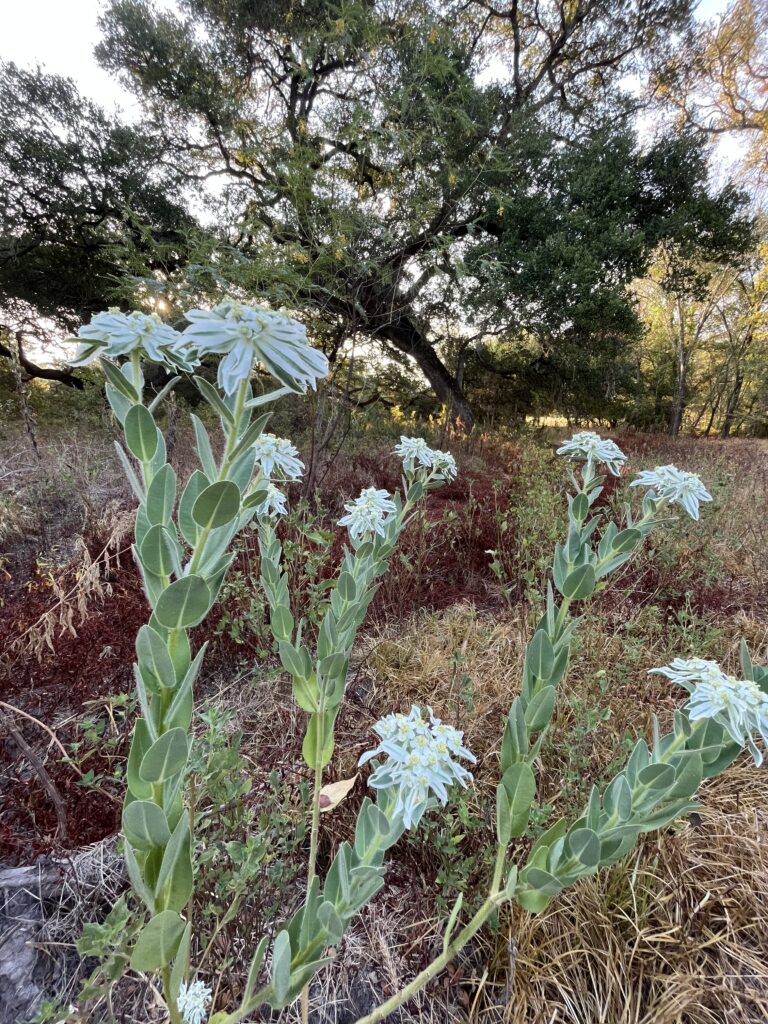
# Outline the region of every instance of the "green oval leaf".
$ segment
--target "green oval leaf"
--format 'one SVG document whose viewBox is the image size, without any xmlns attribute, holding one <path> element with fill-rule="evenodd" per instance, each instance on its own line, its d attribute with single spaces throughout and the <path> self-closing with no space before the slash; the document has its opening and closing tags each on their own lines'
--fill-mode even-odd
<svg viewBox="0 0 768 1024">
<path fill-rule="evenodd" d="M 548 680 L 552 674 L 555 660 L 555 655 L 553 647 L 548 635 L 543 629 L 538 629 L 529 643 L 526 653 L 526 666 L 537 679 Z"/>
<path fill-rule="evenodd" d="M 643 768 L 638 775 L 638 780 L 640 784 L 647 787 L 652 790 L 659 791 L 667 789 L 674 783 L 676 774 L 673 766 L 668 764 L 652 763 Z"/>
<path fill-rule="evenodd" d="M 185 921 L 175 912 L 166 910 L 152 918 L 140 934 L 131 956 L 130 965 L 133 970 L 147 972 L 159 970 L 168 965 L 176 954 L 186 927 Z"/>
<path fill-rule="evenodd" d="M 562 590 L 563 595 L 572 600 L 584 600 L 593 594 L 596 583 L 595 571 L 591 564 L 585 564 L 574 569 L 566 578 L 563 583 Z"/>
<path fill-rule="evenodd" d="M 157 524 L 150 527 L 139 549 L 139 557 L 144 567 L 157 576 L 169 576 L 179 569 L 179 562 L 173 539 L 168 531 L 164 526 Z"/>
<path fill-rule="evenodd" d="M 130 383 L 119 367 L 116 366 L 107 359 L 101 359 L 100 362 L 103 371 L 110 385 L 133 403 L 139 402 L 139 395 L 132 383 Z"/>
<path fill-rule="evenodd" d="M 518 837 L 522 835 L 528 823 L 530 810 L 536 795 L 536 783 L 533 771 L 529 765 L 523 762 L 512 765 L 504 774 L 502 778 L 502 785 L 506 792 L 509 804 L 509 828 L 511 837 Z"/>
<path fill-rule="evenodd" d="M 555 686 L 548 685 L 539 690 L 532 698 L 525 711 L 525 722 L 529 732 L 534 733 L 540 731 L 549 724 L 554 709 L 556 694 Z"/>
<path fill-rule="evenodd" d="M 291 948 L 289 933 L 285 929 L 278 933 L 273 946 L 271 982 L 275 993 L 277 1002 L 280 1003 L 287 997 L 290 980 Z"/>
<path fill-rule="evenodd" d="M 175 728 L 160 736 L 152 745 L 142 759 L 139 770 L 139 776 L 146 783 L 157 784 L 177 774 L 186 764 L 188 756 L 188 743 L 187 734 L 182 728 Z"/>
<path fill-rule="evenodd" d="M 137 634 L 136 643 L 137 660 L 142 671 L 150 672 L 157 680 L 158 684 L 169 689 L 174 688 L 177 680 L 175 668 L 166 644 L 162 637 L 148 625 L 143 625 Z"/>
<path fill-rule="evenodd" d="M 165 464 L 155 475 L 148 489 L 146 501 L 146 514 L 151 525 L 164 525 L 170 521 L 175 504 L 177 483 L 176 475 L 170 464 Z"/>
<path fill-rule="evenodd" d="M 571 505 L 571 509 L 574 519 L 579 523 L 584 520 L 589 510 L 589 501 L 586 493 L 580 493 L 573 498 Z"/>
<path fill-rule="evenodd" d="M 151 413 L 143 405 L 134 405 L 126 414 L 124 426 L 126 444 L 133 455 L 142 462 L 149 462 L 156 452 L 158 445 L 158 431 Z"/>
<path fill-rule="evenodd" d="M 159 623 L 166 628 L 171 629 L 187 628 L 198 624 L 209 610 L 211 599 L 209 588 L 202 577 L 192 574 L 170 584 L 159 597 L 154 613 Z"/>
<path fill-rule="evenodd" d="M 633 527 L 620 531 L 615 538 L 613 538 L 611 545 L 612 550 L 621 553 L 632 550 L 642 538 L 641 532 Z"/>
<path fill-rule="evenodd" d="M 166 817 L 161 807 L 149 800 L 139 800 L 128 804 L 123 811 L 122 823 L 124 832 L 131 845 L 141 850 L 149 850 L 155 847 L 164 847 L 168 842 L 171 836 Z"/>
<path fill-rule="evenodd" d="M 196 469 L 190 477 L 183 491 L 179 502 L 178 517 L 178 523 L 183 537 L 191 546 L 195 546 L 199 532 L 198 528 L 192 517 L 192 509 L 197 498 L 208 485 L 208 479 L 202 471 Z"/>
<path fill-rule="evenodd" d="M 205 488 L 195 501 L 191 513 L 194 521 L 201 529 L 215 529 L 230 523 L 240 512 L 240 490 L 233 481 L 220 481 Z"/>
<path fill-rule="evenodd" d="M 570 852 L 586 867 L 593 868 L 599 864 L 601 852 L 601 846 L 599 838 L 596 832 L 588 828 L 577 828 L 570 833 L 567 841 Z"/>
<path fill-rule="evenodd" d="M 351 574 L 347 572 L 342 572 L 337 583 L 337 590 L 341 598 L 346 602 L 351 603 L 355 601 L 357 596 L 357 586 L 355 581 Z"/>
</svg>

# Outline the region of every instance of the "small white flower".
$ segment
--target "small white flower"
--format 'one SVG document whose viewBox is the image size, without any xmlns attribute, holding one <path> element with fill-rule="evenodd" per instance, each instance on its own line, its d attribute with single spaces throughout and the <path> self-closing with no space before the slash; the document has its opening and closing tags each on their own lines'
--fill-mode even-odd
<svg viewBox="0 0 768 1024">
<path fill-rule="evenodd" d="M 432 469 L 431 478 L 449 482 L 457 477 L 457 466 L 454 458 L 450 453 L 431 449 L 423 438 L 413 438 L 401 436 L 400 441 L 392 451 L 403 460 L 403 465 L 406 473 L 412 473 L 416 468 Z"/>
<path fill-rule="evenodd" d="M 424 439 L 409 437 L 401 435 L 400 441 L 392 451 L 401 458 L 406 471 L 412 471 L 417 464 L 426 467 L 431 467 L 433 452 Z"/>
<path fill-rule="evenodd" d="M 90 323 L 79 329 L 77 337 L 82 343 L 70 364 L 74 366 L 84 366 L 101 357 L 112 359 L 138 351 L 152 362 L 166 364 L 189 372 L 199 365 L 196 351 L 182 335 L 153 314 L 145 314 L 138 311 L 126 314 L 114 307 L 93 317 Z"/>
<path fill-rule="evenodd" d="M 435 479 L 450 482 L 456 478 L 458 470 L 454 457 L 450 453 L 437 450 L 432 450 L 432 466 Z"/>
<path fill-rule="evenodd" d="M 282 479 L 295 481 L 300 479 L 304 470 L 304 465 L 298 457 L 298 451 L 289 440 L 277 437 L 269 433 L 263 433 L 257 440 L 253 446 L 256 452 L 256 457 L 264 477 L 270 478 L 276 468 L 280 472 Z"/>
<path fill-rule="evenodd" d="M 375 533 L 384 537 L 386 527 L 393 517 L 397 509 L 389 494 L 386 490 L 371 487 L 363 490 L 358 498 L 349 503 L 345 503 L 344 507 L 348 514 L 338 521 L 338 525 L 348 527 L 350 537 L 354 540 L 359 540 L 369 533 Z"/>
<path fill-rule="evenodd" d="M 202 1024 L 208 1018 L 208 1008 L 211 1002 L 212 994 L 210 987 L 200 980 L 195 980 L 191 984 L 181 983 L 177 1003 L 178 1008 L 186 1024 Z"/>
<path fill-rule="evenodd" d="M 753 735 L 758 733 L 768 748 L 768 696 L 754 681 L 737 679 L 724 673 L 716 662 L 700 658 L 684 659 L 677 658 L 668 666 L 650 670 L 663 675 L 687 689 L 691 696 L 686 706 L 691 721 L 712 717 L 725 728 L 735 743 L 748 747 L 757 765 L 762 763 L 763 755 L 754 742 Z"/>
<path fill-rule="evenodd" d="M 694 521 L 699 519 L 699 503 L 713 501 L 712 497 L 697 474 L 683 471 L 673 465 L 657 466 L 652 470 L 642 471 L 630 486 L 648 486 L 655 498 L 664 499 L 673 504 L 680 504 Z"/>
<path fill-rule="evenodd" d="M 596 433 L 588 430 L 576 433 L 556 450 L 556 454 L 565 455 L 570 459 L 587 462 L 591 466 L 595 464 L 604 464 L 614 476 L 620 476 L 623 464 L 627 461 L 627 457 L 612 439 L 603 439 Z"/>
<path fill-rule="evenodd" d="M 269 482 L 267 488 L 267 496 L 261 505 L 257 506 L 257 515 L 270 517 L 287 514 L 287 497 L 273 483 Z"/>
<path fill-rule="evenodd" d="M 233 394 L 242 380 L 249 378 L 255 361 L 260 361 L 280 383 L 297 393 L 305 393 L 308 386 L 315 387 L 317 379 L 328 375 L 328 361 L 324 354 L 308 344 L 304 325 L 285 314 L 262 307 L 252 307 L 228 298 L 210 310 L 193 309 L 185 313 L 190 325 L 183 332 L 185 338 L 191 339 L 201 353 L 226 353 L 219 365 L 218 383 L 227 394 Z"/>
<path fill-rule="evenodd" d="M 431 708 L 427 709 L 429 721 L 425 720 L 421 709 L 414 705 L 408 715 L 390 714 L 376 723 L 374 729 L 382 740 L 375 749 L 364 754 L 359 761 L 361 765 L 379 755 L 387 755 L 388 760 L 376 768 L 368 782 L 372 788 L 393 791 L 396 798 L 393 815 L 401 817 L 406 828 L 414 828 L 419 822 L 432 796 L 436 797 L 444 806 L 448 799 L 448 788 L 457 782 L 464 788 L 472 778 L 472 774 L 453 758 L 461 758 L 475 764 L 476 759 L 468 749 L 463 746 L 463 733 L 443 723 L 435 717 Z"/>
</svg>

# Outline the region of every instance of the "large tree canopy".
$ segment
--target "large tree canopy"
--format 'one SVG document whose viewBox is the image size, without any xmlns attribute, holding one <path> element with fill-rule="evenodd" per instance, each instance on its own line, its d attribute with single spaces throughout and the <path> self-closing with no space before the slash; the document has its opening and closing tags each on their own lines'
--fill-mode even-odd
<svg viewBox="0 0 768 1024">
<path fill-rule="evenodd" d="M 532 331 L 552 342 L 564 331 L 630 332 L 635 322 L 624 289 L 658 241 L 676 226 L 662 215 L 673 198 L 669 184 L 653 177 L 659 160 L 638 154 L 627 122 L 631 104 L 621 89 L 622 75 L 664 55 L 664 39 L 689 27 L 688 0 L 600 0 L 494 3 L 356 0 L 344 3 L 181 0 L 178 14 L 157 11 L 147 0 L 114 0 L 103 20 L 105 38 L 98 51 L 103 65 L 124 75 L 143 98 L 157 130 L 182 160 L 194 154 L 202 173 L 223 177 L 229 241 L 249 260 L 234 263 L 239 284 L 297 305 L 306 303 L 342 324 L 348 334 L 363 333 L 414 359 L 441 400 L 468 424 L 472 421 L 458 366 L 449 367 L 439 354 L 456 335 Z M 732 215 L 733 195 L 721 199 Z"/>
<path fill-rule="evenodd" d="M 113 0 L 103 17 L 99 60 L 123 78 L 142 100 L 146 121 L 132 132 L 129 168 L 143 167 L 146 194 L 140 220 L 152 225 L 144 275 L 169 294 L 232 288 L 311 312 L 339 338 L 365 335 L 399 359 L 414 359 L 440 400 L 468 425 L 473 421 L 466 381 L 479 356 L 493 370 L 492 338 L 535 340 L 539 364 L 557 351 L 608 350 L 638 329 L 626 288 L 659 244 L 711 223 L 736 225 L 740 199 L 731 189 L 710 198 L 700 175 L 700 161 L 675 160 L 677 142 L 662 141 L 641 153 L 630 126 L 636 103 L 623 89 L 629 77 L 667 60 L 669 40 L 689 31 L 691 0 L 514 0 L 506 4 L 467 0 L 345 0 L 334 5 L 318 0 L 178 0 L 174 11 L 156 9 L 149 0 Z M 167 241 L 179 224 L 178 185 L 182 177 L 187 187 L 205 182 L 218 207 L 212 229 L 198 233 L 194 256 Z M 150 209 L 156 175 L 172 175 L 158 194 L 170 204 L 166 211 Z M 689 134 L 682 143 L 696 157 L 703 143 Z M 198 272 L 203 264 L 215 269 L 207 278 Z M 141 265 L 140 243 L 130 249 Z"/>
<path fill-rule="evenodd" d="M 10 63 L 0 63 L 0 330 L 17 341 L 22 365 L 32 373 L 73 382 L 78 379 L 55 371 L 43 371 L 24 355 L 24 340 L 41 338 L 49 322 L 57 331 L 74 331 L 81 323 L 113 301 L 119 280 L 135 265 L 146 273 L 154 270 L 169 272 L 177 263 L 184 246 L 185 233 L 193 225 L 181 195 L 183 176 L 165 161 L 164 150 L 147 125 L 128 126 L 109 116 L 96 104 L 83 98 L 70 80 L 36 70 L 23 70 Z"/>
</svg>

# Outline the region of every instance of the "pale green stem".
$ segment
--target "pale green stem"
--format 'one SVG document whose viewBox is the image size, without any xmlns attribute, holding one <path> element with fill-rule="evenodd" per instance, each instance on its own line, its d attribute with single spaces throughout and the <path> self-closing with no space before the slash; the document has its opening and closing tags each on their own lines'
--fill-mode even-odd
<svg viewBox="0 0 768 1024">
<path fill-rule="evenodd" d="M 310 848 L 307 872 L 307 887 L 308 891 L 316 875 L 316 869 L 319 835 L 320 799 L 322 784 L 322 754 L 325 743 L 324 731 L 319 724 L 318 729 L 319 740 L 318 745 L 318 755 L 314 771 L 314 784 L 312 798 L 312 810 L 310 840 Z M 309 1024 L 309 981 L 301 991 L 301 1014 L 302 1024 Z M 321 708 L 319 712 L 318 723 L 322 723 L 322 716 L 324 712 L 324 703 L 321 697 Z"/>
<path fill-rule="evenodd" d="M 141 360 L 141 355 L 139 350 L 133 350 L 130 355 L 130 360 L 132 369 L 134 386 L 139 395 L 139 403 L 142 404 L 142 392 L 140 386 Z"/>
<path fill-rule="evenodd" d="M 169 1014 L 170 1024 L 182 1024 L 182 1019 L 175 1001 L 170 995 L 171 987 L 171 968 L 167 966 L 162 970 L 163 990 Z"/>
<path fill-rule="evenodd" d="M 493 878 L 489 894 L 479 909 L 468 923 L 446 947 L 443 952 L 404 988 L 369 1014 L 358 1019 L 356 1024 L 377 1024 L 414 996 L 441 972 L 488 920 L 505 897 L 500 896 L 500 882 L 504 864 L 505 852 L 503 847 L 498 846 Z"/>
<path fill-rule="evenodd" d="M 245 379 L 240 384 L 237 391 L 235 407 L 233 414 L 234 423 L 228 432 L 227 443 L 218 476 L 218 480 L 224 479 L 230 467 L 232 454 L 237 444 L 239 423 L 244 410 L 249 380 Z"/>
</svg>

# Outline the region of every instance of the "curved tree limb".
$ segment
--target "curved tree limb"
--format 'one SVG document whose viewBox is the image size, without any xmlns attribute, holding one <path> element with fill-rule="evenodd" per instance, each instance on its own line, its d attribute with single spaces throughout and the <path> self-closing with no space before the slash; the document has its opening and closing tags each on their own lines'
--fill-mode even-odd
<svg viewBox="0 0 768 1024">
<path fill-rule="evenodd" d="M 13 332 L 18 344 L 18 353 L 19 363 L 30 377 L 58 382 L 81 391 L 85 388 L 84 381 L 66 369 L 51 367 L 42 367 L 31 361 L 23 351 L 21 332 Z M 0 341 L 0 356 L 10 359 L 14 358 L 13 353 L 7 345 Z"/>
</svg>

